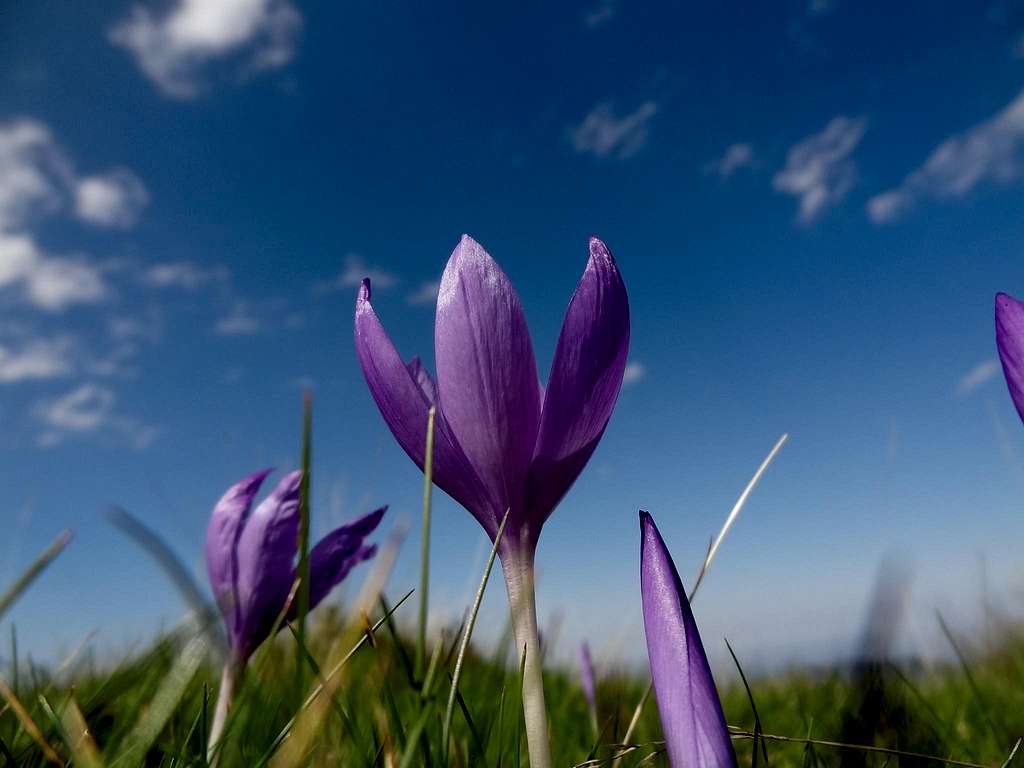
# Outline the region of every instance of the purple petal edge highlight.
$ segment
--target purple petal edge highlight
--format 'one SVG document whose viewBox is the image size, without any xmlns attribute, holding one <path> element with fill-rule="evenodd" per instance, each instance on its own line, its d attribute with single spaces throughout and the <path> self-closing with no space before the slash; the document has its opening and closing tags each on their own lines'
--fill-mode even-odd
<svg viewBox="0 0 1024 768">
<path fill-rule="evenodd" d="M 997 348 L 1007 386 L 1019 416 L 1024 422 L 1024 303 L 1004 293 L 998 293 L 995 298 L 995 324 Z"/>
</svg>

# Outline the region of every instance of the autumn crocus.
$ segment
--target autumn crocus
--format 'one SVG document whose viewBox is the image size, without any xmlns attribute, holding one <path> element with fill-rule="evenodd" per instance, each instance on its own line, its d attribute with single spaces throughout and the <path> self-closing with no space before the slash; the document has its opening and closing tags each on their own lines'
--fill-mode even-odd
<svg viewBox="0 0 1024 768">
<path fill-rule="evenodd" d="M 652 678 L 670 763 L 675 768 L 734 768 L 737 764 L 723 712 L 696 624 L 674 563 L 651 516 L 641 510 L 640 515 L 641 541 L 641 587 L 643 616 Z"/>
<path fill-rule="evenodd" d="M 588 708 L 592 727 L 596 733 L 597 727 L 597 710 L 595 676 L 595 671 L 589 645 L 584 641 L 581 646 L 580 653 L 580 677 L 581 685 Z"/>
<path fill-rule="evenodd" d="M 286 605 L 297 575 L 295 563 L 298 545 L 301 470 L 285 475 L 271 493 L 249 514 L 254 499 L 270 470 L 256 473 L 233 485 L 214 507 L 206 535 L 206 560 L 211 585 L 227 628 L 228 651 L 209 741 L 212 750 L 221 734 L 229 708 L 250 656 L 269 635 L 280 619 L 289 620 L 295 615 L 295 603 Z M 381 508 L 329 533 L 309 551 L 309 608 L 313 608 L 359 563 L 372 557 L 377 547 L 363 542 L 380 522 L 386 508 Z"/>
<path fill-rule="evenodd" d="M 995 299 L 995 319 L 997 347 L 1005 378 L 1013 401 L 1020 416 L 1024 421 L 1024 303 L 1004 293 L 998 293 Z"/>
<path fill-rule="evenodd" d="M 534 556 L 542 525 L 587 463 L 606 427 L 622 383 L 629 338 L 629 310 L 625 288 L 612 255 L 599 239 L 590 239 L 590 257 L 566 312 L 546 388 L 540 386 L 531 340 L 519 300 L 506 274 L 475 240 L 465 235 L 450 257 L 439 286 L 435 328 L 436 382 L 417 358 L 403 362 L 373 310 L 369 280 L 363 280 L 354 314 L 356 351 L 372 395 L 398 443 L 422 469 L 429 407 L 437 407 L 432 480 L 476 517 L 493 541 L 506 510 L 510 516 L 499 549 L 519 652 L 525 652 L 524 709 L 531 768 L 548 768 L 550 762 L 534 593 Z"/>
</svg>

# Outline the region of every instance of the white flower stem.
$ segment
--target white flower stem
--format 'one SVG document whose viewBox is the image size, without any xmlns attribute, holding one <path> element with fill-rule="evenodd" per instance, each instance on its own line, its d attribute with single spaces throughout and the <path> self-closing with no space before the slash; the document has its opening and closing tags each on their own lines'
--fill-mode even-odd
<svg viewBox="0 0 1024 768">
<path fill-rule="evenodd" d="M 244 662 L 240 663 L 233 658 L 233 654 L 229 654 L 224 667 L 212 724 L 207 741 L 207 761 L 210 766 L 216 765 L 219 752 L 218 745 L 226 723 L 228 714 L 242 679 L 245 669 Z"/>
<path fill-rule="evenodd" d="M 523 670 L 522 693 L 526 733 L 530 768 L 551 768 L 551 763 L 547 716 L 543 686 L 542 661 L 536 611 L 534 580 L 533 552 L 519 552 L 505 555 L 502 560 L 517 648 L 517 659 L 521 659 L 525 650 L 525 664 Z"/>
</svg>

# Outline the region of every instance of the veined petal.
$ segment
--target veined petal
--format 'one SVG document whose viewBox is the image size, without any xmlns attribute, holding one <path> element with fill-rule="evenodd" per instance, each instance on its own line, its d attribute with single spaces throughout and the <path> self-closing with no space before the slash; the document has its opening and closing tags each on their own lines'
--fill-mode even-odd
<svg viewBox="0 0 1024 768">
<path fill-rule="evenodd" d="M 352 522 L 335 529 L 322 538 L 310 551 L 310 581 L 309 604 L 310 611 L 338 584 L 345 578 L 354 566 L 372 557 L 376 552 L 376 545 L 364 545 L 364 540 L 378 525 L 387 508 L 382 507 Z"/>
<path fill-rule="evenodd" d="M 554 357 L 544 399 L 539 433 L 530 475 L 527 507 L 533 523 L 538 529 L 578 476 L 599 442 L 614 407 L 623 379 L 630 337 L 629 308 L 625 287 L 612 255 L 600 240 L 591 237 L 589 260 L 567 309 Z"/>
<path fill-rule="evenodd" d="M 448 425 L 497 507 L 490 511 L 496 522 L 510 506 L 513 518 L 521 518 L 524 483 L 536 440 L 540 410 L 538 379 L 532 345 L 520 302 L 508 278 L 494 260 L 471 238 L 464 235 L 445 268 L 439 290 L 435 331 L 438 399 Z M 512 519 L 509 527 L 515 531 L 517 523 Z"/>
<path fill-rule="evenodd" d="M 205 553 L 210 584 L 216 601 L 224 617 L 230 635 L 234 634 L 240 622 L 240 608 L 236 590 L 238 568 L 236 550 L 239 536 L 256 494 L 271 470 L 267 469 L 249 476 L 229 488 L 213 509 L 207 531 L 205 545 Z"/>
<path fill-rule="evenodd" d="M 1004 374 L 1010 393 L 1019 415 L 1024 421 L 1024 303 L 1004 293 L 998 293 L 995 299 L 995 318 L 997 347 Z"/>
<path fill-rule="evenodd" d="M 694 618 L 673 561 L 650 515 L 641 510 L 641 586 L 644 623 L 652 677 L 669 758 L 673 768 L 735 768 L 736 760 L 719 699 Z"/>
<path fill-rule="evenodd" d="M 295 576 L 294 563 L 296 554 L 299 523 L 299 500 L 302 471 L 298 470 L 290 473 L 281 480 L 270 495 L 257 506 L 243 528 L 238 542 L 238 591 L 242 620 L 237 639 L 243 658 L 263 641 L 283 607 Z"/>
<path fill-rule="evenodd" d="M 435 386 L 417 357 L 408 364 L 404 364 L 372 308 L 369 280 L 364 280 L 357 299 L 355 318 L 355 344 L 358 358 L 371 393 L 385 421 L 401 447 L 422 470 L 424 465 L 424 456 L 429 406 L 436 403 Z M 496 533 L 498 522 L 487 523 L 493 516 L 490 511 L 494 505 L 439 410 L 435 418 L 433 479 L 436 484 L 474 514 L 484 524 L 492 538 Z"/>
</svg>

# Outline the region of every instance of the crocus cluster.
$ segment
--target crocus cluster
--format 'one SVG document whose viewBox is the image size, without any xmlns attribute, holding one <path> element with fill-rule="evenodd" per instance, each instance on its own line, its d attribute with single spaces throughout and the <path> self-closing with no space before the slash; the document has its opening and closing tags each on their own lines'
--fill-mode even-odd
<svg viewBox="0 0 1024 768">
<path fill-rule="evenodd" d="M 530 334 L 518 297 L 506 274 L 477 242 L 465 235 L 448 260 L 438 291 L 434 342 L 437 377 L 433 380 L 417 356 L 404 363 L 372 308 L 370 280 L 363 280 L 357 299 L 355 315 L 355 346 L 365 379 L 384 419 L 404 451 L 423 469 L 429 407 L 436 407 L 432 481 L 467 509 L 493 540 L 507 511 L 508 521 L 499 549 L 517 643 L 524 658 L 523 701 L 531 768 L 548 768 L 550 761 L 535 604 L 533 561 L 542 526 L 589 460 L 605 430 L 622 383 L 629 341 L 629 305 L 624 285 L 612 255 L 601 240 L 590 238 L 590 257 L 565 315 L 546 388 L 540 386 Z"/>
<path fill-rule="evenodd" d="M 215 745 L 225 722 L 226 715 L 248 659 L 278 624 L 294 618 L 296 607 L 288 599 L 296 580 L 296 561 L 299 527 L 299 500 L 302 471 L 295 471 L 285 475 L 270 494 L 250 513 L 254 498 L 271 470 L 265 470 L 252 475 L 231 486 L 213 509 L 206 536 L 206 560 L 210 582 L 227 630 L 228 652 L 210 739 L 211 746 Z M 359 563 L 373 557 L 376 546 L 365 543 L 365 539 L 378 525 L 386 509 L 382 507 L 327 534 L 309 552 L 309 609 L 313 608 Z"/>
</svg>

